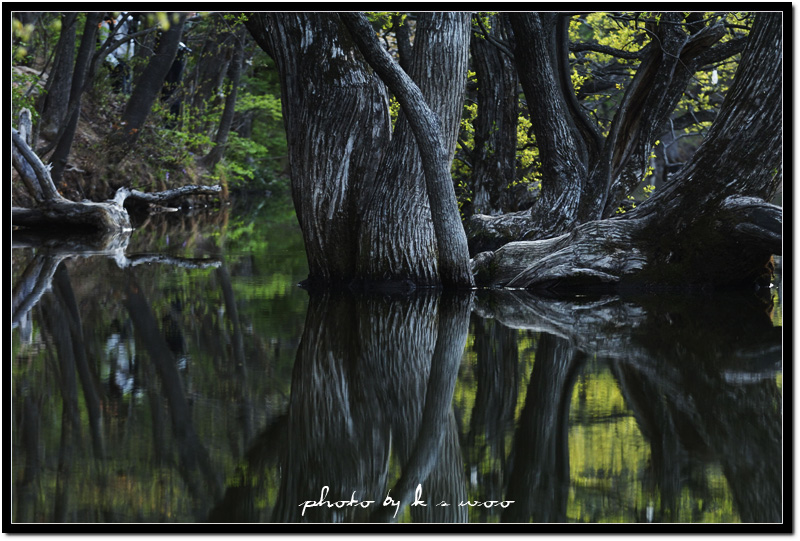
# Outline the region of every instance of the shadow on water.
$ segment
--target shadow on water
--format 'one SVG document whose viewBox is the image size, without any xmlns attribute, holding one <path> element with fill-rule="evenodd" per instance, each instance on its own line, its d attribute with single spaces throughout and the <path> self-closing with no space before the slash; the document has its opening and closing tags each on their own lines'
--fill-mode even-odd
<svg viewBox="0 0 800 541">
<path fill-rule="evenodd" d="M 226 217 L 208 230 L 189 225 L 180 239 L 173 228 L 169 251 L 164 247 L 108 253 L 55 245 L 14 250 L 13 343 L 13 521 L 20 522 L 782 522 L 782 328 L 772 313 L 774 299 L 731 293 L 702 297 L 674 297 L 543 299 L 521 291 L 479 291 L 463 295 L 424 291 L 409 295 L 308 294 L 294 286 L 303 277 L 302 242 L 278 219 L 254 229 L 252 221 Z"/>
</svg>

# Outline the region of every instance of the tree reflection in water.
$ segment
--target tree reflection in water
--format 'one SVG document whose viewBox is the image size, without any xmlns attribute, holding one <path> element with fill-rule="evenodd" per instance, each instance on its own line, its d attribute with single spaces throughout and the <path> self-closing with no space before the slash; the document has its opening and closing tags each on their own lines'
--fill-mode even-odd
<svg viewBox="0 0 800 541">
<path fill-rule="evenodd" d="M 248 299 L 237 298 L 237 271 L 220 260 L 209 271 L 187 275 L 196 296 L 191 307 L 158 281 L 155 266 L 107 267 L 110 298 L 100 307 L 84 289 L 74 290 L 75 276 L 87 269 L 42 249 L 19 270 L 14 299 L 13 447 L 14 521 L 134 521 L 427 522 L 720 521 L 775 522 L 782 521 L 782 393 L 776 377 L 782 370 L 782 329 L 772 325 L 769 301 L 747 294 L 546 299 L 518 291 L 483 291 L 459 296 L 432 291 L 406 295 L 310 294 L 290 380 L 281 380 L 270 337 L 254 328 Z M 109 336 L 128 333 L 131 384 L 112 393 L 104 367 L 110 359 Z M 586 396 L 588 385 L 604 386 L 619 403 L 600 415 Z M 639 436 L 633 453 L 612 432 L 591 432 L 622 420 Z M 368 507 L 302 507 L 303 501 L 318 500 L 327 485 L 326 501 L 373 501 Z M 513 501 L 506 509 L 458 506 L 463 501 Z M 25 321 L 31 322 L 42 346 L 23 345 Z M 621 465 L 599 471 L 600 459 L 610 452 Z M 110 496 L 135 488 L 140 495 L 119 501 Z M 412 506 L 418 485 L 427 506 Z M 191 360 L 192 378 L 175 351 Z M 382 505 L 388 493 L 402 508 Z"/>
<path fill-rule="evenodd" d="M 628 408 L 651 446 L 649 475 L 661 493 L 659 513 L 642 511 L 639 520 L 678 521 L 678 502 L 683 488 L 702 493 L 689 474 L 719 462 L 733 496 L 735 508 L 743 522 L 781 522 L 782 503 L 782 399 L 775 376 L 782 368 L 782 328 L 773 326 L 768 310 L 771 303 L 746 292 L 704 296 L 653 296 L 625 299 L 614 297 L 578 302 L 545 300 L 523 292 L 496 292 L 482 299 L 477 312 L 513 326 L 542 332 L 528 395 L 516 436 L 517 452 L 527 440 L 537 440 L 526 456 L 531 457 L 533 493 L 542 485 L 551 488 L 536 505 L 518 515 L 518 508 L 503 517 L 508 520 L 563 520 L 566 498 L 564 473 L 570 456 L 564 451 L 547 455 L 548 445 L 565 447 L 566 415 L 553 411 L 569 399 L 574 379 L 567 374 L 587 355 L 608 362 Z M 520 477 L 512 474 L 509 492 Z M 527 420 L 528 407 L 534 420 Z"/>
<path fill-rule="evenodd" d="M 414 521 L 466 522 L 466 508 L 455 505 L 436 506 L 437 502 L 466 497 L 457 431 L 451 405 L 457 375 L 467 336 L 471 295 L 445 295 L 425 293 L 399 298 L 328 293 L 311 295 L 304 330 L 292 377 L 292 390 L 285 430 L 286 448 L 281 460 L 282 477 L 273 519 L 277 521 L 393 521 L 404 513 L 394 505 L 382 506 L 387 494 L 403 508 L 414 501 L 416 486 L 422 485 L 427 506 L 411 506 L 411 516 Z M 325 502 L 373 501 L 369 506 L 303 507 L 297 504 L 320 499 L 322 488 L 328 486 Z M 235 490 L 211 518 L 218 518 L 239 507 L 234 501 L 243 491 Z M 393 484 L 390 478 L 390 462 L 400 464 L 402 472 Z"/>
</svg>

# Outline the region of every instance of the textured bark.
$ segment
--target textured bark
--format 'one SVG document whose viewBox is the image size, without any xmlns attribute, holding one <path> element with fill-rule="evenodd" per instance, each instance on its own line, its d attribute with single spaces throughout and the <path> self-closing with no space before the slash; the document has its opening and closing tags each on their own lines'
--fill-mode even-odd
<svg viewBox="0 0 800 541">
<path fill-rule="evenodd" d="M 305 13 L 256 13 L 248 16 L 247 27 L 259 45 L 275 60 L 281 82 L 281 97 L 289 154 L 293 200 L 302 231 L 309 267 L 309 284 L 348 284 L 356 274 L 358 205 L 356 198 L 372 184 L 386 144 L 390 137 L 390 122 L 386 93 L 383 85 L 357 53 L 337 15 Z"/>
<path fill-rule="evenodd" d="M 466 76 L 469 36 L 469 13 L 450 13 L 421 18 L 418 22 L 417 37 L 424 35 L 426 23 L 430 22 L 432 31 L 426 39 L 421 39 L 415 44 L 412 71 L 424 69 L 430 81 L 435 71 L 429 62 L 437 58 L 442 69 L 437 78 L 443 75 L 459 82 L 446 85 L 446 80 L 430 88 L 428 99 L 435 105 L 429 106 L 422 92 L 381 46 L 365 16 L 352 13 L 341 14 L 360 50 L 397 98 L 412 131 L 420 154 L 438 254 L 439 274 L 442 285 L 453 287 L 469 287 L 474 283 L 469 268 L 467 241 L 461 222 L 449 169 L 454 152 Z M 449 54 L 426 53 L 425 47 L 447 51 Z M 460 111 L 437 118 L 436 112 Z M 441 107 L 435 107 L 441 94 Z"/>
<path fill-rule="evenodd" d="M 77 22 L 77 13 L 68 12 L 61 14 L 61 28 L 58 42 L 56 46 L 56 55 L 52 69 L 48 77 L 44 95 L 41 99 L 41 107 L 38 108 L 41 113 L 40 120 L 40 133 L 47 139 L 52 139 L 59 132 L 59 127 L 65 120 L 67 114 L 70 94 L 69 90 L 73 69 Z"/>
<path fill-rule="evenodd" d="M 119 232 L 130 229 L 130 221 L 126 210 L 113 202 L 99 203 L 89 202 L 77 203 L 65 199 L 57 201 L 52 201 L 34 208 L 12 208 L 12 225 L 30 228 L 50 228 L 56 230 L 70 227 L 79 229 L 84 228 L 90 231 L 96 231 Z"/>
<path fill-rule="evenodd" d="M 517 77 L 512 58 L 494 44 L 473 32 L 470 43 L 472 60 L 478 82 L 477 97 L 477 114 L 474 125 L 474 148 L 470 156 L 472 164 L 472 212 L 491 215 L 517 208 L 510 192 L 510 186 L 516 178 L 517 129 L 518 111 Z M 501 18 L 493 14 L 489 19 L 493 29 L 502 29 Z"/>
<path fill-rule="evenodd" d="M 90 71 L 89 67 L 95 48 L 95 40 L 97 32 L 97 26 L 101 19 L 101 13 L 87 13 L 85 25 L 81 42 L 75 62 L 71 83 L 69 98 L 69 111 L 64 123 L 64 130 L 58 138 L 58 142 L 51 158 L 53 165 L 52 177 L 56 183 L 60 182 L 72 146 L 80 112 L 82 94 Z"/>
<path fill-rule="evenodd" d="M 382 77 L 390 81 L 410 121 L 407 127 L 399 127 L 391 145 L 387 89 L 357 49 L 340 15 L 316 13 L 258 13 L 250 16 L 246 25 L 260 46 L 273 57 L 280 73 L 284 119 L 287 132 L 293 199 L 303 234 L 309 265 L 308 285 L 347 285 L 387 287 L 471 284 L 465 238 L 459 219 L 449 168 L 455 143 L 466 69 L 467 15 L 424 15 L 413 50 L 421 85 L 430 87 L 430 108 L 418 88 L 378 44 L 368 23 L 359 32 L 363 38 L 358 46 L 371 54 Z M 444 71 L 431 70 L 432 61 L 449 63 Z M 413 155 L 415 147 L 420 148 L 422 172 Z M 430 112 L 431 108 L 441 115 L 441 125 Z"/>
<path fill-rule="evenodd" d="M 24 135 L 28 130 L 21 127 L 22 132 L 12 129 L 12 163 L 31 195 L 37 203 L 53 200 L 63 199 L 57 190 L 50 174 L 50 170 L 42 162 L 29 146 Z M 30 115 L 21 115 L 21 125 L 23 116 L 30 120 Z"/>
<path fill-rule="evenodd" d="M 769 279 L 771 255 L 781 252 L 782 211 L 767 202 L 776 193 L 781 177 L 782 127 L 782 57 L 781 14 L 758 14 L 735 79 L 719 114 L 706 139 L 687 166 L 649 200 L 618 218 L 585 223 L 567 235 L 531 244 L 508 244 L 496 252 L 477 255 L 472 264 L 486 283 L 519 287 L 571 290 L 587 288 L 640 288 L 734 286 L 763 282 Z"/>
<path fill-rule="evenodd" d="M 683 13 L 661 13 L 660 23 L 650 23 L 648 30 L 654 41 L 635 56 L 643 59 L 615 114 L 609 134 L 603 138 L 596 122 L 589 118 L 578 102 L 569 75 L 567 31 L 569 15 L 521 13 L 507 16 L 513 31 L 515 61 L 530 109 L 533 127 L 542 158 L 542 193 L 532 208 L 530 217 L 520 214 L 493 217 L 476 215 L 471 218 L 468 226 L 472 253 L 496 249 L 506 242 L 543 239 L 563 234 L 586 222 L 612 216 L 619 205 L 643 178 L 652 144 L 663 132 L 665 125 L 696 70 L 708 63 L 709 59 L 722 57 L 738 49 L 726 44 L 713 47 L 725 33 L 722 24 L 700 29 L 690 24 L 688 34 L 683 28 Z"/>
<path fill-rule="evenodd" d="M 355 30 L 349 21 L 351 32 L 361 32 L 362 40 L 356 39 L 362 52 L 372 51 L 367 57 L 404 107 L 373 188 L 364 204 L 364 214 L 360 234 L 360 278 L 372 282 L 386 282 L 410 280 L 419 285 L 470 285 L 471 277 L 465 264 L 467 255 L 466 240 L 461 224 L 449 171 L 458 135 L 467 69 L 468 17 L 464 14 L 423 13 L 419 15 L 409 75 L 401 71 L 375 39 L 368 39 L 374 32 L 365 20 L 360 20 L 360 30 Z M 433 120 L 425 126 L 418 125 Z"/>
<path fill-rule="evenodd" d="M 144 203 L 149 203 L 168 204 L 190 196 L 218 196 L 222 194 L 222 187 L 218 185 L 209 186 L 203 185 L 189 185 L 160 192 L 148 193 L 137 190 L 131 190 L 127 188 L 120 188 L 115 194 L 114 200 L 119 204 L 125 202 L 134 201 Z"/>
<path fill-rule="evenodd" d="M 535 231 L 536 239 L 565 233 L 578 223 L 578 212 L 587 179 L 588 171 L 586 160 L 587 152 L 570 115 L 558 75 L 558 66 L 554 60 L 556 14 L 516 13 L 508 16 L 514 35 L 514 57 L 521 84 L 528 100 L 532 126 L 542 161 L 542 189 L 530 212 L 530 228 Z"/>
<path fill-rule="evenodd" d="M 725 28 L 721 23 L 703 29 L 689 36 L 679 26 L 682 13 L 664 13 L 660 24 L 654 29 L 659 47 L 650 47 L 625 94 L 606 141 L 604 159 L 610 162 L 608 186 L 604 188 L 604 208 L 599 208 L 598 218 L 612 216 L 620 201 L 638 185 L 644 177 L 653 143 L 664 130 L 671 115 L 697 69 L 701 67 L 702 55 L 724 36 Z"/>
<path fill-rule="evenodd" d="M 411 71 L 409 68 L 412 49 L 409 26 L 409 22 L 403 18 L 400 14 L 392 14 L 392 26 L 395 33 L 400 67 L 407 72 Z"/>
</svg>

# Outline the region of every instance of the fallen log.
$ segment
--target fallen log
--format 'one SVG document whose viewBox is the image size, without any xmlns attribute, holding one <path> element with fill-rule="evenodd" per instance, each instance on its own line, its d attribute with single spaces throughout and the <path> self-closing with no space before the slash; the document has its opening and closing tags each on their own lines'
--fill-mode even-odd
<svg viewBox="0 0 800 541">
<path fill-rule="evenodd" d="M 122 187 L 118 190 L 113 199 L 102 202 L 83 201 L 77 202 L 66 199 L 57 190 L 50 174 L 50 167 L 46 166 L 30 147 L 26 139 L 29 112 L 24 109 L 20 116 L 21 132 L 12 128 L 12 151 L 13 165 L 37 205 L 32 208 L 12 207 L 12 226 L 25 228 L 57 230 L 62 231 L 66 229 L 90 232 L 117 233 L 131 230 L 131 220 L 125 205 L 126 201 L 164 205 L 183 198 L 196 195 L 218 195 L 222 193 L 221 186 L 186 186 L 155 193 L 147 193 Z"/>
</svg>

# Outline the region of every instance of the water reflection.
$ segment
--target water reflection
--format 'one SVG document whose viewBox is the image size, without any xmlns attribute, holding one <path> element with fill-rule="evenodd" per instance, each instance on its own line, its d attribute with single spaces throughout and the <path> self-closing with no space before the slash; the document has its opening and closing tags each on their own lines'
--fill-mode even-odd
<svg viewBox="0 0 800 541">
<path fill-rule="evenodd" d="M 309 294 L 293 286 L 304 277 L 302 244 L 290 215 L 286 219 L 227 216 L 206 226 L 157 228 L 148 242 L 135 235 L 122 255 L 43 246 L 13 250 L 13 517 L 14 522 L 781 522 L 782 518 L 782 332 L 771 312 L 775 299 L 746 294 L 681 297 L 543 299 L 518 291 L 482 291 L 460 296 L 427 291 L 405 296 Z"/>
<path fill-rule="evenodd" d="M 450 296 L 425 293 L 399 299 L 343 294 L 312 294 L 292 377 L 292 390 L 283 434 L 277 437 L 286 441 L 283 455 L 277 457 L 282 475 L 272 520 L 283 522 L 393 521 L 402 516 L 408 506 L 413 521 L 466 522 L 465 507 L 434 505 L 450 498 L 465 496 L 457 431 L 451 405 L 457 374 L 468 331 L 470 295 Z M 240 500 L 249 498 L 237 487 L 212 515 L 213 520 L 241 510 Z M 416 504 L 419 485 L 424 485 L 425 506 Z M 398 479 L 392 479 L 392 463 L 401 467 Z M 388 495 L 394 503 L 383 505 Z M 337 507 L 336 502 L 349 502 Z"/>
</svg>

